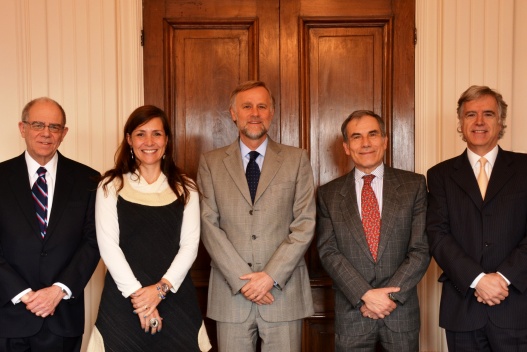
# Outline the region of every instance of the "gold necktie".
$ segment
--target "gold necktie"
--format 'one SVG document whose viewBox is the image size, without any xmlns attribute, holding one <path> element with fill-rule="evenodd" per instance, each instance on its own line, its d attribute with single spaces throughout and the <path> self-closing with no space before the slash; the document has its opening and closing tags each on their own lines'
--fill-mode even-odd
<svg viewBox="0 0 527 352">
<path fill-rule="evenodd" d="M 479 174 L 477 180 L 480 190 L 483 200 L 485 197 L 485 195 L 488 183 L 488 178 L 487 174 L 485 170 L 485 166 L 487 162 L 487 160 L 483 157 L 479 159 L 480 165 L 480 169 Z"/>
</svg>

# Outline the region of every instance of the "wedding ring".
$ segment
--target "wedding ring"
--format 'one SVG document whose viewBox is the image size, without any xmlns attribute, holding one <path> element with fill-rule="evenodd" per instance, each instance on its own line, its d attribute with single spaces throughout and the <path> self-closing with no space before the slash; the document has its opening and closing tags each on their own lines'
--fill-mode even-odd
<svg viewBox="0 0 527 352">
<path fill-rule="evenodd" d="M 159 320 L 155 318 L 153 318 L 149 320 L 149 323 L 150 327 L 155 328 L 157 328 L 159 325 Z"/>
</svg>

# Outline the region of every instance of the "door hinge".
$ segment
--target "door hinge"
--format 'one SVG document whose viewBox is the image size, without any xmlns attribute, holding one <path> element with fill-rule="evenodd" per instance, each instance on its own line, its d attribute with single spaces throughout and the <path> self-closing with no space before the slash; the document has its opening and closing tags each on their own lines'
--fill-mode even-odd
<svg viewBox="0 0 527 352">
<path fill-rule="evenodd" d="M 141 46 L 144 46 L 144 30 L 141 30 L 140 40 Z"/>
<path fill-rule="evenodd" d="M 416 46 L 417 42 L 417 28 L 414 28 L 414 36 L 413 40 L 414 42 L 414 46 Z"/>
</svg>

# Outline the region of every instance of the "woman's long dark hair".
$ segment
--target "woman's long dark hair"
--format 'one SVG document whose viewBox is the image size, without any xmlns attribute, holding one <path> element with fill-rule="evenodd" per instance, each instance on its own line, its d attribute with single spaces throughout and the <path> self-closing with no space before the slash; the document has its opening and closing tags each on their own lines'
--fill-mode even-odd
<svg viewBox="0 0 527 352">
<path fill-rule="evenodd" d="M 132 173 L 139 176 L 137 171 L 140 163 L 138 159 L 133 157 L 131 148 L 127 141 L 127 136 L 131 136 L 133 131 L 137 128 L 147 123 L 154 118 L 161 118 L 164 130 L 168 140 L 165 151 L 165 156 L 161 161 L 161 170 L 166 176 L 170 187 L 173 191 L 183 202 L 183 204 L 187 204 L 189 199 L 190 190 L 198 191 L 197 185 L 192 179 L 185 175 L 181 169 L 177 167 L 173 159 L 173 137 L 166 113 L 158 107 L 151 105 L 146 105 L 138 108 L 131 113 L 124 127 L 124 134 L 123 139 L 115 155 L 115 167 L 105 172 L 100 180 L 104 180 L 103 187 L 106 194 L 107 190 L 107 185 L 117 178 L 120 182 L 116 192 L 119 192 L 123 187 L 123 175 L 127 173 Z"/>
</svg>

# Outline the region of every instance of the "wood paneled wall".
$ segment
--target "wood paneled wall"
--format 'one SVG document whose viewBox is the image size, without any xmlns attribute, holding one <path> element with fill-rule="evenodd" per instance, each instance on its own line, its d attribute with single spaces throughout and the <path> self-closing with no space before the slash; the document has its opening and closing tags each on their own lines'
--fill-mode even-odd
<svg viewBox="0 0 527 352">
<path fill-rule="evenodd" d="M 141 0 L 0 0 L 0 13 L 5 15 L 0 24 L 0 45 L 2 52 L 0 63 L 2 117 L 3 136 L 0 140 L 0 162 L 15 156 L 24 151 L 25 145 L 19 135 L 17 125 L 23 105 L 32 98 L 47 95 L 61 102 L 67 113 L 70 131 L 60 150 L 66 155 L 102 171 L 112 166 L 115 149 L 121 137 L 122 124 L 132 110 L 143 103 L 142 50 L 139 41 L 141 25 Z M 510 107 L 505 138 L 499 143 L 506 149 L 527 152 L 527 140 L 524 135 L 527 121 L 523 114 L 527 109 L 527 35 L 527 0 L 416 0 L 417 18 L 416 75 L 415 169 L 424 174 L 428 168 L 440 161 L 458 155 L 465 147 L 456 131 L 456 101 L 461 92 L 472 84 L 487 84 L 500 90 Z M 433 263 L 420 286 L 422 312 L 421 351 L 447 351 L 437 321 L 440 287 L 436 282 L 440 270 Z M 88 287 L 86 325 L 88 333 L 96 317 L 103 271 L 101 266 Z"/>
</svg>

